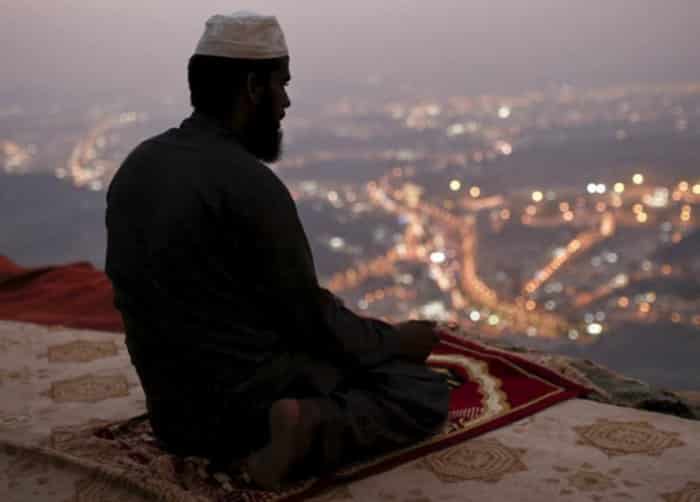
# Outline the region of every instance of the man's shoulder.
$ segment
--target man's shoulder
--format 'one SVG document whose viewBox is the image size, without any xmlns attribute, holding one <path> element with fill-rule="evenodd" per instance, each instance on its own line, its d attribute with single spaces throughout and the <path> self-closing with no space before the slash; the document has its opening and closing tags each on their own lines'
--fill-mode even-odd
<svg viewBox="0 0 700 502">
<path fill-rule="evenodd" d="M 211 180 L 229 187 L 233 192 L 246 191 L 252 194 L 262 191 L 269 193 L 288 192 L 287 188 L 271 167 L 261 161 L 233 139 L 209 134 L 201 134 L 179 128 L 172 128 L 144 140 L 131 151 L 124 161 L 119 171 L 124 175 L 128 172 L 136 174 L 137 171 L 158 173 L 161 169 L 195 169 L 200 173 L 208 172 Z"/>
<path fill-rule="evenodd" d="M 232 139 L 206 135 L 191 134 L 179 128 L 172 128 L 144 140 L 134 148 L 128 156 L 126 160 L 134 160 L 171 155 L 176 155 L 188 160 L 196 159 L 198 162 L 210 165 L 220 165 L 230 167 L 232 164 L 255 171 L 272 172 L 269 167 L 246 150 L 242 146 Z"/>
<path fill-rule="evenodd" d="M 137 163 L 161 154 L 169 149 L 166 145 L 173 135 L 174 128 L 172 128 L 143 140 L 132 149 L 123 161 L 122 165 Z"/>
</svg>

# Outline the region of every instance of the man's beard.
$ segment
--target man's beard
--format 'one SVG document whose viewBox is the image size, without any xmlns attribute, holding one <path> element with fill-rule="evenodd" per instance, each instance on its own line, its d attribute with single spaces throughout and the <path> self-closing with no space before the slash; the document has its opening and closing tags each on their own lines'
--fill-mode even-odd
<svg viewBox="0 0 700 502">
<path fill-rule="evenodd" d="M 250 124 L 249 131 L 247 135 L 247 149 L 260 160 L 266 162 L 275 162 L 280 158 L 282 151 L 282 146 L 283 134 L 280 125 L 280 120 L 274 114 L 271 104 L 271 100 L 267 94 L 263 99 Z"/>
</svg>

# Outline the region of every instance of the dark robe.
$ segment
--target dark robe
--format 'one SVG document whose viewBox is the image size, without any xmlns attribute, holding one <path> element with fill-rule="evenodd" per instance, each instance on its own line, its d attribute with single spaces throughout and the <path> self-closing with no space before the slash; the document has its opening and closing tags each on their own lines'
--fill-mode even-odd
<svg viewBox="0 0 700 502">
<path fill-rule="evenodd" d="M 421 365 L 415 365 L 396 358 L 398 338 L 394 327 L 382 321 L 358 316 L 318 284 L 311 251 L 290 193 L 277 176 L 237 143 L 231 133 L 197 112 L 176 128 L 143 142 L 125 160 L 108 188 L 106 221 L 108 234 L 106 269 L 115 289 L 115 303 L 125 319 L 127 347 L 146 394 L 148 411 L 154 431 L 167 448 L 179 453 L 212 456 L 242 456 L 266 443 L 270 403 L 284 397 L 326 397 L 320 449 L 327 452 L 323 462 L 341 461 L 341 457 L 419 439 L 434 430 L 447 417 L 448 389 L 443 377 Z"/>
</svg>

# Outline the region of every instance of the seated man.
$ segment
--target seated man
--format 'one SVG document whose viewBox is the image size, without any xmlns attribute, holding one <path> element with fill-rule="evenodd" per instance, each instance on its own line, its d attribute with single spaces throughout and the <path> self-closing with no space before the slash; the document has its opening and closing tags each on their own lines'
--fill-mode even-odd
<svg viewBox="0 0 700 502">
<path fill-rule="evenodd" d="M 106 221 L 108 233 L 106 269 L 115 289 L 115 302 L 124 318 L 128 351 L 144 388 L 153 431 L 167 449 L 183 455 L 201 455 L 227 462 L 243 458 L 254 483 L 272 489 L 293 474 L 314 473 L 369 454 L 417 441 L 435 431 L 446 420 L 449 391 L 444 379 L 423 364 L 438 339 L 431 322 L 410 321 L 394 326 L 378 320 L 360 317 L 345 307 L 339 299 L 319 286 L 309 245 L 288 189 L 262 161 L 275 161 L 281 149 L 281 121 L 290 102 L 285 89 L 290 80 L 289 59 L 285 40 L 276 18 L 244 13 L 210 18 L 187 70 L 194 113 L 179 126 L 143 142 L 128 156 L 114 178 L 108 191 Z"/>
</svg>

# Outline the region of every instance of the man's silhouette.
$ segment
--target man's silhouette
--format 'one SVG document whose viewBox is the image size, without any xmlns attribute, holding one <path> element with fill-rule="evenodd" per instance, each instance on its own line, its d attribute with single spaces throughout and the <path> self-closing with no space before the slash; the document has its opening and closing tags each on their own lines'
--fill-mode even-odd
<svg viewBox="0 0 700 502">
<path fill-rule="evenodd" d="M 275 18 L 245 13 L 211 18 L 187 69 L 194 113 L 179 126 L 141 143 L 126 159 L 109 186 L 106 220 L 108 235 L 106 270 L 114 285 L 116 304 L 124 317 L 127 347 L 143 386 L 153 431 L 167 449 L 183 455 L 201 455 L 224 461 L 243 458 L 254 482 L 263 487 L 276 487 L 298 468 L 300 473 L 317 472 L 358 457 L 419 440 L 434 431 L 446 418 L 449 391 L 443 376 L 428 369 L 424 362 L 438 338 L 431 323 L 412 320 L 395 326 L 354 314 L 334 295 L 319 286 L 309 245 L 288 189 L 262 161 L 273 161 L 281 154 L 281 122 L 290 103 L 285 88 L 290 81 L 289 58 L 284 37 Z"/>
</svg>

